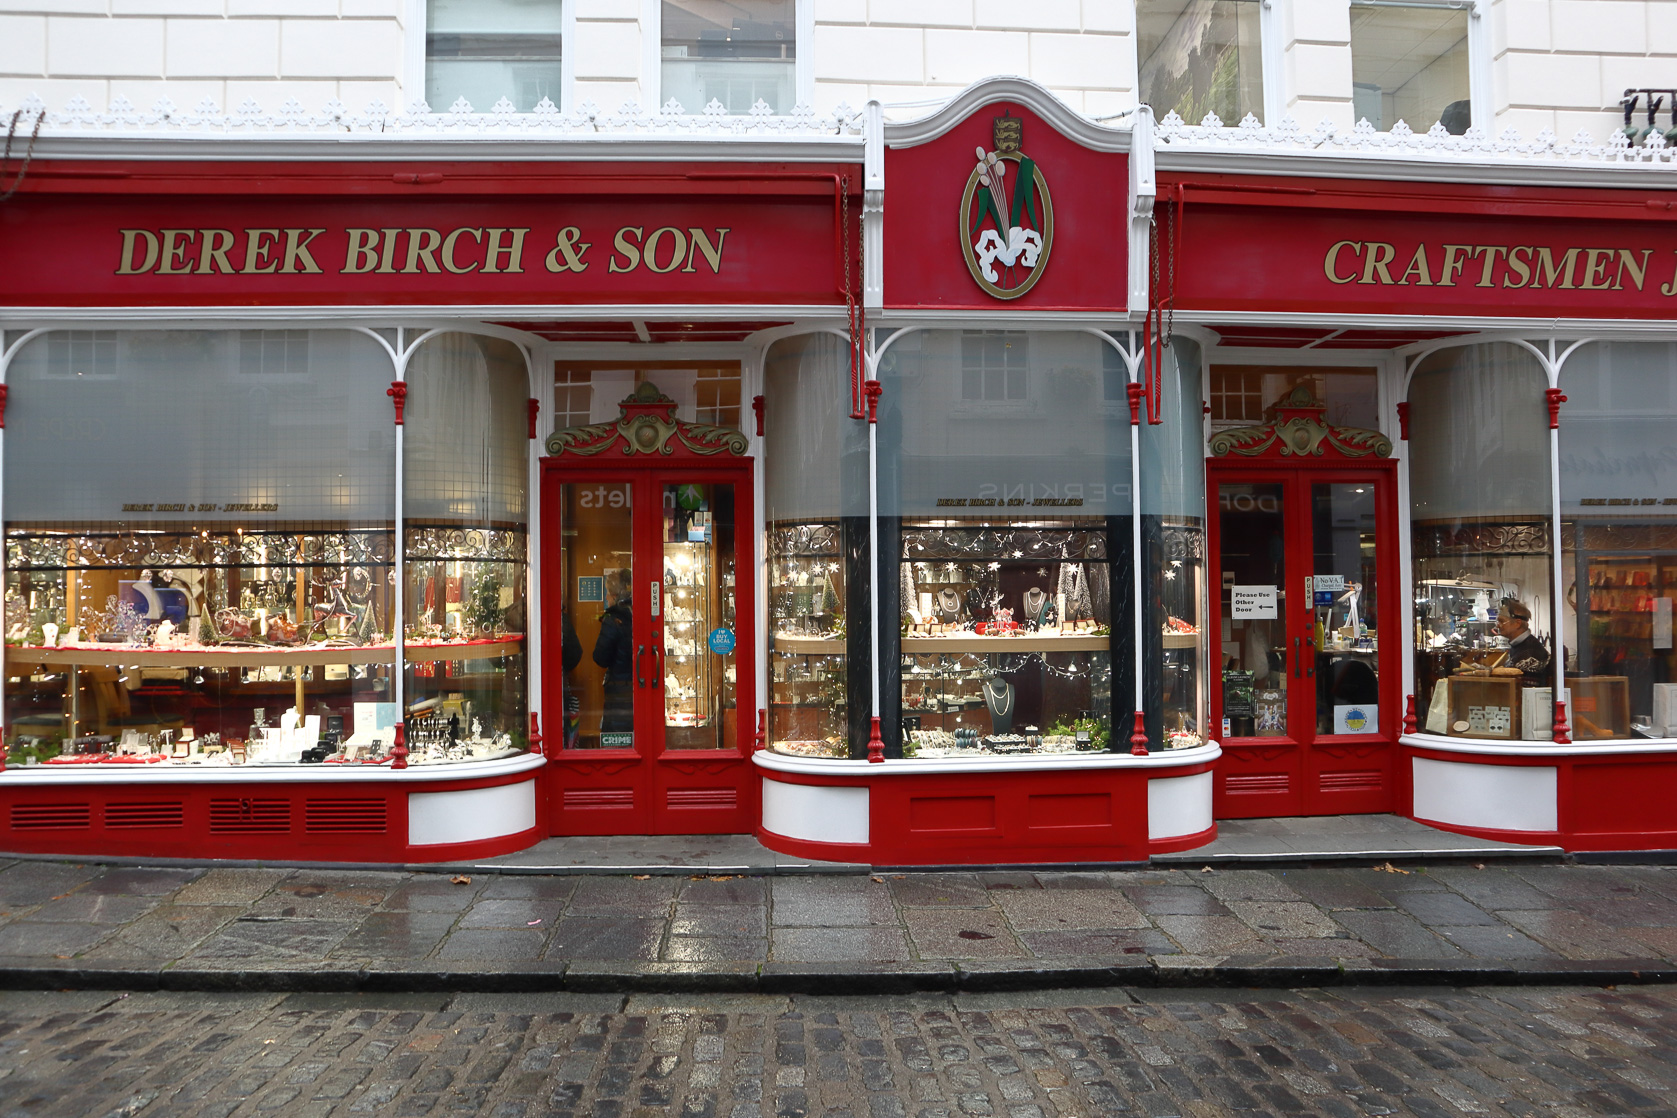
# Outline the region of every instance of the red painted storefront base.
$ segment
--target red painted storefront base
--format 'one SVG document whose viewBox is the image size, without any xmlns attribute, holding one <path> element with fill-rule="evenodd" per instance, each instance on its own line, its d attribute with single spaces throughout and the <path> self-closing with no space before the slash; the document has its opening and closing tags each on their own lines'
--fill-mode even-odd
<svg viewBox="0 0 1677 1118">
<path fill-rule="evenodd" d="M 1211 770 L 1218 754 L 1214 746 L 1182 753 L 1073 759 L 896 761 L 873 765 L 864 762 L 807 760 L 769 753 L 756 754 L 763 781 L 763 821 L 756 835 L 769 848 L 802 857 L 892 866 L 1140 862 L 1154 854 L 1201 846 L 1217 837 L 1211 817 Z"/>
<path fill-rule="evenodd" d="M 522 850 L 544 837 L 536 823 L 538 756 L 452 767 L 392 770 L 249 775 L 229 771 L 43 772 L 40 768 L 12 769 L 0 775 L 0 849 L 9 853 L 79 857 L 217 859 L 356 863 L 417 864 L 476 859 Z M 526 797 L 531 807 L 528 821 L 520 812 Z"/>
<path fill-rule="evenodd" d="M 1419 735 L 1403 738 L 1403 793 L 1409 817 L 1440 829 L 1501 842 L 1559 846 L 1569 851 L 1635 851 L 1677 849 L 1677 744 L 1602 743 L 1555 746 L 1544 743 L 1520 743 L 1503 746 L 1430 739 Z"/>
</svg>

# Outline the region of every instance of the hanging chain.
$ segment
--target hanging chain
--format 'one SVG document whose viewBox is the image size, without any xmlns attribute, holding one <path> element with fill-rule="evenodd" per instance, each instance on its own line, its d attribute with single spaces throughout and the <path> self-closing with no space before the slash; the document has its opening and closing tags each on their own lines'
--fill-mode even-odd
<svg viewBox="0 0 1677 1118">
<path fill-rule="evenodd" d="M 1176 269 L 1183 201 L 1183 189 L 1179 184 L 1176 189 L 1175 212 L 1170 221 L 1168 268 L 1168 282 L 1169 298 L 1164 304 L 1165 317 L 1161 337 L 1161 348 L 1168 345 L 1173 336 L 1175 301 L 1177 291 L 1176 282 Z"/>
<path fill-rule="evenodd" d="M 859 419 L 863 417 L 861 362 L 860 358 L 862 346 L 859 316 L 852 281 L 852 243 L 849 233 L 849 176 L 840 177 L 841 207 L 840 233 L 842 241 L 843 277 L 843 293 L 845 297 L 850 348 L 852 407 L 850 418 Z"/>
<path fill-rule="evenodd" d="M 45 117 L 45 109 L 36 114 L 34 125 L 24 157 L 16 178 L 10 188 L 0 195 L 0 202 L 8 201 L 18 191 L 27 173 Z M 14 111 L 9 126 L 3 153 L 0 157 L 0 170 L 9 165 L 15 136 L 23 115 L 23 109 Z"/>
</svg>

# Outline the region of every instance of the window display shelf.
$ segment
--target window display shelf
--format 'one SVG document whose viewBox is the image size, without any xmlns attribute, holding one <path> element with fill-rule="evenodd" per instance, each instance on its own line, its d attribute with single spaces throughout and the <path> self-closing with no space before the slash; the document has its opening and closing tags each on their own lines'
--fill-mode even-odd
<svg viewBox="0 0 1677 1118">
<path fill-rule="evenodd" d="M 778 653 L 793 654 L 843 654 L 846 650 L 846 642 L 844 637 L 815 637 L 793 636 L 776 634 L 773 638 L 773 650 Z"/>
<path fill-rule="evenodd" d="M 1015 636 L 981 636 L 966 631 L 944 636 L 904 636 L 901 641 L 903 653 L 941 653 L 1064 652 L 1110 652 L 1111 640 L 1110 635 L 1087 633 L 1065 635 L 1034 633 Z"/>
<path fill-rule="evenodd" d="M 112 644 L 65 647 L 7 646 L 5 654 L 8 667 L 34 665 L 103 666 L 115 662 L 138 668 L 243 667 L 290 665 L 394 664 L 394 645 L 357 646 L 247 647 L 232 648 L 206 647 L 167 650 Z M 524 636 L 511 635 L 502 639 L 459 642 L 406 642 L 406 658 L 411 662 L 459 661 L 495 658 L 520 652 Z"/>
<path fill-rule="evenodd" d="M 1197 647 L 1201 638 L 1198 633 L 1167 633 L 1162 635 L 1162 647 L 1166 649 L 1189 649 Z"/>
</svg>

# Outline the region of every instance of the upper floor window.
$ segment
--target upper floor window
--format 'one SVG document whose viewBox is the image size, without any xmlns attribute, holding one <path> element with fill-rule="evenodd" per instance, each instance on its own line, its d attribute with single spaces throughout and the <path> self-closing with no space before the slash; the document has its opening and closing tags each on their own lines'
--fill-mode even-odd
<svg viewBox="0 0 1677 1118">
<path fill-rule="evenodd" d="M 1387 131 L 1402 119 L 1416 132 L 1424 132 L 1440 121 L 1450 134 L 1463 135 L 1470 125 L 1469 12 L 1465 7 L 1441 3 L 1434 5 L 1411 0 L 1353 0 L 1351 7 L 1351 38 L 1354 117 L 1367 120 L 1378 131 Z"/>
<path fill-rule="evenodd" d="M 1027 399 L 1028 334 L 1017 332 L 986 331 L 969 331 L 962 334 L 962 371 L 961 396 L 962 400 L 1001 402 Z"/>
<path fill-rule="evenodd" d="M 795 0 L 662 0 L 662 97 L 666 102 L 673 98 L 688 112 L 701 112 L 713 99 L 731 113 L 747 113 L 759 99 L 777 114 L 789 114 L 795 105 Z"/>
<path fill-rule="evenodd" d="M 545 97 L 558 106 L 561 96 L 561 6 L 558 0 L 427 0 L 425 93 L 433 111 L 444 111 L 462 96 L 479 112 L 487 112 L 504 96 L 519 111 L 530 111 Z"/>
<path fill-rule="evenodd" d="M 1264 109 L 1259 0 L 1136 0 L 1140 100 L 1150 105 L 1159 119 L 1173 111 L 1190 124 L 1197 124 L 1212 112 L 1226 125 L 1235 125 L 1249 113 L 1262 120 Z"/>
</svg>

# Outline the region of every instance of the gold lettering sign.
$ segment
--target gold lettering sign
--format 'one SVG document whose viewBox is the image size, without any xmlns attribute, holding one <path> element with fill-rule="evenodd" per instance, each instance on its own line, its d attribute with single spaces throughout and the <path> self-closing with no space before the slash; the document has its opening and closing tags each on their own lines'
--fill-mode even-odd
<svg viewBox="0 0 1677 1118">
<path fill-rule="evenodd" d="M 324 275 L 336 263 L 336 274 L 521 274 L 538 268 L 550 274 L 585 273 L 599 261 L 589 253 L 595 242 L 578 225 L 559 228 L 550 246 L 536 247 L 526 265 L 530 227 L 350 227 L 335 231 L 324 228 L 120 228 L 115 275 Z M 730 227 L 623 226 L 608 238 L 612 248 L 605 265 L 610 273 L 628 273 L 721 275 Z M 320 240 L 335 232 L 344 239 L 341 263 L 323 254 Z"/>
<path fill-rule="evenodd" d="M 1417 244 L 1406 257 L 1390 242 L 1342 240 L 1330 244 L 1323 258 L 1323 273 L 1335 285 L 1419 286 L 1598 291 L 1646 290 L 1652 250 L 1617 247 L 1572 247 L 1561 249 L 1543 245 L 1461 244 Z M 1674 260 L 1673 277 L 1658 288 L 1660 295 L 1677 296 L 1677 264 Z"/>
</svg>

